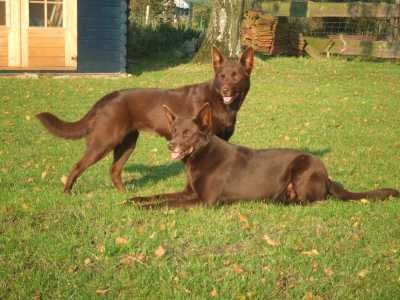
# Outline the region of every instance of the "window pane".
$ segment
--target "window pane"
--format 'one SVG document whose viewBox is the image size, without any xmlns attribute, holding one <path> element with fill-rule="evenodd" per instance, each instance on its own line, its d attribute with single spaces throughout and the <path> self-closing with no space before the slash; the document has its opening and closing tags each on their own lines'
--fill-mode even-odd
<svg viewBox="0 0 400 300">
<path fill-rule="evenodd" d="M 30 3 L 29 6 L 29 22 L 30 26 L 35 27 L 41 27 L 45 26 L 44 17 L 44 8 L 45 8 L 44 4 L 36 3 Z"/>
<path fill-rule="evenodd" d="M 58 4 L 48 4 L 47 7 L 47 26 L 52 27 L 62 27 L 63 23 L 62 3 Z"/>
<path fill-rule="evenodd" d="M 6 13 L 5 2 L 0 2 L 0 25 L 6 25 Z"/>
</svg>

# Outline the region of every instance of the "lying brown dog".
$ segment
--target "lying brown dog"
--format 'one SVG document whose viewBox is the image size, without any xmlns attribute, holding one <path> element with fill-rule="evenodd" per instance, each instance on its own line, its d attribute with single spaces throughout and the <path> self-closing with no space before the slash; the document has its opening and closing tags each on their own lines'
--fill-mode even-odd
<svg viewBox="0 0 400 300">
<path fill-rule="evenodd" d="M 164 194 L 146 197 L 136 197 L 129 200 L 147 208 L 164 206 L 175 207 L 187 207 L 200 204 L 213 205 L 219 202 L 231 202 L 248 199 L 268 199 L 288 203 L 297 203 L 301 204 L 325 199 L 329 195 L 342 200 L 363 199 L 382 199 L 399 196 L 399 191 L 389 188 L 357 193 L 348 191 L 330 179 L 322 161 L 316 157 L 298 150 L 286 149 L 275 149 L 255 150 L 240 146 L 230 144 L 212 134 L 212 121 L 211 108 L 207 103 L 199 112 L 196 118 L 178 117 L 165 105 L 165 113 L 169 123 L 172 137 L 169 143 L 172 158 L 184 160 L 191 190 L 178 193 Z"/>
<path fill-rule="evenodd" d="M 124 191 L 121 175 L 122 169 L 135 147 L 140 130 L 151 130 L 168 139 L 170 135 L 162 106 L 167 105 L 181 115 L 195 115 L 199 109 L 208 101 L 212 107 L 214 112 L 213 126 L 209 129 L 222 139 L 228 140 L 234 131 L 237 114 L 248 92 L 250 85 L 250 75 L 253 65 L 254 57 L 253 50 L 249 47 L 238 60 L 225 59 L 217 49 L 213 48 L 212 53 L 215 76 L 213 80 L 202 83 L 169 90 L 161 89 L 129 89 L 114 92 L 101 98 L 82 119 L 76 122 L 66 122 L 49 113 L 41 113 L 36 115 L 50 133 L 62 138 L 71 139 L 86 137 L 87 149 L 85 153 L 71 171 L 64 187 L 64 191 L 69 193 L 77 178 L 89 167 L 101 159 L 112 150 L 114 157 L 110 173 L 114 186 L 120 191 Z"/>
</svg>

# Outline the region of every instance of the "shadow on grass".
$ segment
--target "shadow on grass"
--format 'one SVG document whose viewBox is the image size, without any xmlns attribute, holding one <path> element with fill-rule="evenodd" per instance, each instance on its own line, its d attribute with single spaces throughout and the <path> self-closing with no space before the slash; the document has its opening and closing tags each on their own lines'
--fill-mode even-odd
<svg viewBox="0 0 400 300">
<path fill-rule="evenodd" d="M 313 155 L 318 157 L 322 157 L 326 155 L 327 153 L 331 152 L 331 149 L 329 147 L 318 149 L 312 149 L 305 147 L 307 148 L 301 148 L 300 150 Z"/>
<path fill-rule="evenodd" d="M 183 164 L 179 162 L 175 162 L 171 163 L 157 166 L 152 166 L 141 164 L 133 164 L 126 167 L 125 170 L 129 172 L 136 172 L 141 174 L 140 178 L 131 180 L 126 183 L 128 185 L 133 185 L 139 188 L 145 186 L 150 183 L 156 183 L 167 178 L 177 175 L 183 171 Z"/>
</svg>

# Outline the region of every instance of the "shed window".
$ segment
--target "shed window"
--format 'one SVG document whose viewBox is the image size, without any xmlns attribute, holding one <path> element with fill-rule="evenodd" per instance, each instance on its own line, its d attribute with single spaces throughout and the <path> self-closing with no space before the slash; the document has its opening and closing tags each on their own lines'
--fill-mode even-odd
<svg viewBox="0 0 400 300">
<path fill-rule="evenodd" d="M 0 26 L 2 26 L 6 25 L 6 5 L 5 0 L 0 0 Z"/>
<path fill-rule="evenodd" d="M 29 0 L 29 9 L 30 27 L 63 27 L 63 0 Z"/>
</svg>

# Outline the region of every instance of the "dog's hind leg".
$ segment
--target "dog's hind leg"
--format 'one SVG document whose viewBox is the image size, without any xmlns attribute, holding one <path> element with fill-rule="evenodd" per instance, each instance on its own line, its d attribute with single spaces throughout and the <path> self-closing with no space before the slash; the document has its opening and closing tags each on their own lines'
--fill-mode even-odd
<svg viewBox="0 0 400 300">
<path fill-rule="evenodd" d="M 120 192 L 124 192 L 125 188 L 122 181 L 121 175 L 123 167 L 129 158 L 135 147 L 139 135 L 139 131 L 134 131 L 127 134 L 121 143 L 117 145 L 114 149 L 113 156 L 114 154 L 113 162 L 110 171 L 112 182 L 115 188 Z"/>
<path fill-rule="evenodd" d="M 102 146 L 96 145 L 91 145 L 86 151 L 84 155 L 78 163 L 74 167 L 70 173 L 64 187 L 64 193 L 70 193 L 71 190 L 77 178 L 89 167 L 104 157 L 112 148 L 101 145 Z"/>
<path fill-rule="evenodd" d="M 324 171 L 318 170 L 309 170 L 297 178 L 297 180 L 295 184 L 298 201 L 301 203 L 305 203 L 324 200 L 326 197 L 328 188 L 327 183 L 327 176 Z"/>
</svg>

